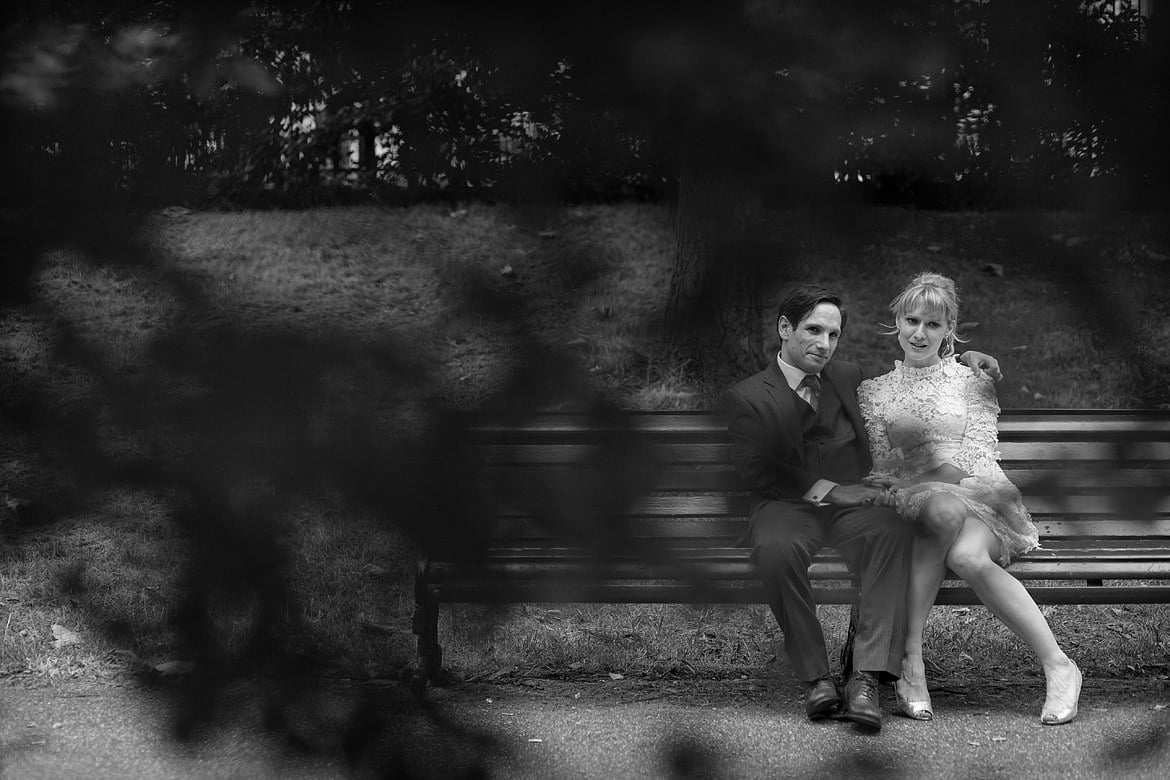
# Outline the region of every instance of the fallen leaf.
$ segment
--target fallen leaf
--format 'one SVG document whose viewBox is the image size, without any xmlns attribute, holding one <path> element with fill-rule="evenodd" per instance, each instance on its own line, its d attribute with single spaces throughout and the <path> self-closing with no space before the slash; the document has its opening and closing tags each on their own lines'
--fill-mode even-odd
<svg viewBox="0 0 1170 780">
<path fill-rule="evenodd" d="M 1007 737 L 999 736 L 994 736 L 990 738 L 994 742 L 1003 742 L 1007 741 Z"/>
<path fill-rule="evenodd" d="M 559 232 L 554 230 L 545 230 L 541 231 L 537 234 L 540 238 L 551 239 L 559 237 Z"/>
<path fill-rule="evenodd" d="M 580 661 L 577 661 L 570 664 L 569 668 L 574 670 L 582 668 L 584 666 L 584 662 Z"/>
<path fill-rule="evenodd" d="M 512 266 L 510 264 L 504 266 L 500 271 L 500 276 L 507 278 L 514 278 L 516 274 Z"/>
<path fill-rule="evenodd" d="M 618 680 L 625 679 L 623 675 L 618 673 L 610 672 L 609 677 L 613 680 Z"/>
<path fill-rule="evenodd" d="M 157 664 L 152 668 L 164 677 L 181 676 L 190 673 L 194 668 L 193 662 L 177 661 L 170 661 Z"/>
<path fill-rule="evenodd" d="M 965 652 L 961 652 L 959 658 L 964 660 L 971 662 L 975 662 L 972 656 Z"/>
<path fill-rule="evenodd" d="M 941 251 L 942 247 L 938 245 L 930 245 L 926 247 L 926 251 L 933 253 L 937 253 Z"/>
<path fill-rule="evenodd" d="M 52 624 L 51 629 L 55 640 L 53 645 L 56 650 L 69 645 L 80 644 L 82 640 L 79 634 L 65 627 L 58 624 Z"/>
<path fill-rule="evenodd" d="M 972 746 L 981 746 L 982 744 L 983 743 L 976 741 L 972 740 L 968 740 L 968 744 Z"/>
</svg>

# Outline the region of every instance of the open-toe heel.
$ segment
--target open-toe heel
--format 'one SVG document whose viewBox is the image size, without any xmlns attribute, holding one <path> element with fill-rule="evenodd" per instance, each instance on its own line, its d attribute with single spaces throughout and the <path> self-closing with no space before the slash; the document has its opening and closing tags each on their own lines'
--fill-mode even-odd
<svg viewBox="0 0 1170 780">
<path fill-rule="evenodd" d="M 933 712 L 929 692 L 924 700 L 911 701 L 904 697 L 897 682 L 894 686 L 896 698 L 896 707 L 898 712 L 907 717 L 915 720 L 928 721 L 933 719 Z"/>
<path fill-rule="evenodd" d="M 1077 716 L 1079 696 L 1082 685 L 1083 678 L 1078 666 L 1074 662 L 1070 661 L 1073 673 L 1068 679 L 1066 683 L 1057 687 L 1049 686 L 1041 716 L 1041 722 L 1045 725 L 1058 725 L 1070 722 Z"/>
</svg>

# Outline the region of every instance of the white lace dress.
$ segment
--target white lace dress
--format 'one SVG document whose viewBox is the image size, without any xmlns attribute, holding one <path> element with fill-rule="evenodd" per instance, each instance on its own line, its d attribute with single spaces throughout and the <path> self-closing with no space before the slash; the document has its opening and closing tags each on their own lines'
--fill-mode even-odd
<svg viewBox="0 0 1170 780">
<path fill-rule="evenodd" d="M 873 473 L 907 479 L 947 463 L 971 475 L 958 483 L 926 482 L 896 491 L 897 507 L 903 517 L 916 521 L 926 499 L 940 491 L 956 495 L 1001 541 L 1000 565 L 1007 565 L 1012 557 L 1038 547 L 1038 532 L 1016 486 L 1007 478 L 998 463 L 997 418 L 1000 410 L 992 379 L 984 375 L 976 378 L 969 368 L 950 359 L 926 368 L 908 367 L 898 360 L 890 373 L 862 382 L 857 392 L 873 456 Z"/>
</svg>

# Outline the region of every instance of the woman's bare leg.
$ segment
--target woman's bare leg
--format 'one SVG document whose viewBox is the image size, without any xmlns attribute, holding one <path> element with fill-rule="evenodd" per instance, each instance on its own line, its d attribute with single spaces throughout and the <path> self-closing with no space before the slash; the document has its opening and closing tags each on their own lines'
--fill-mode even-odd
<svg viewBox="0 0 1170 780">
<path fill-rule="evenodd" d="M 907 590 L 907 636 L 902 665 L 902 677 L 895 687 L 902 698 L 912 702 L 923 702 L 929 699 L 923 656 L 923 639 L 925 624 L 945 575 L 947 551 L 964 525 L 967 509 L 959 499 L 949 493 L 939 493 L 927 500 L 920 512 L 916 537 L 914 541 Z"/>
<path fill-rule="evenodd" d="M 969 584 L 984 605 L 1033 650 L 1044 668 L 1048 691 L 1044 712 L 1048 715 L 1075 713 L 1080 676 L 1076 666 L 1061 649 L 1041 611 L 1022 583 L 995 562 L 999 555 L 1000 541 L 986 526 L 976 518 L 968 518 L 946 557 L 947 564 Z"/>
</svg>

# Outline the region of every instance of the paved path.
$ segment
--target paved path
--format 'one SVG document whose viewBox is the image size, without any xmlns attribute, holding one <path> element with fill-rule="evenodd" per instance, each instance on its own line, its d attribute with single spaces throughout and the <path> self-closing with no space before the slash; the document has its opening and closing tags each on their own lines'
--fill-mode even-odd
<svg viewBox="0 0 1170 780">
<path fill-rule="evenodd" d="M 937 720 L 924 724 L 890 716 L 879 735 L 863 734 L 846 721 L 810 723 L 801 716 L 795 687 L 772 680 L 675 681 L 583 681 L 527 680 L 514 683 L 469 684 L 433 691 L 422 710 L 395 689 L 332 688 L 295 702 L 279 738 L 262 726 L 261 709 L 249 695 L 236 693 L 219 725 L 198 741 L 183 744 L 173 740 L 173 713 L 163 692 L 131 687 L 0 688 L 0 779 L 50 778 L 270 778 L 461 777 L 543 778 L 968 777 L 1165 777 L 1170 761 L 1170 695 L 1166 681 L 1128 681 L 1113 686 L 1089 682 L 1079 719 L 1063 727 L 1043 727 L 1037 720 L 1041 688 L 1025 685 L 980 690 L 944 689 L 936 696 Z"/>
</svg>

